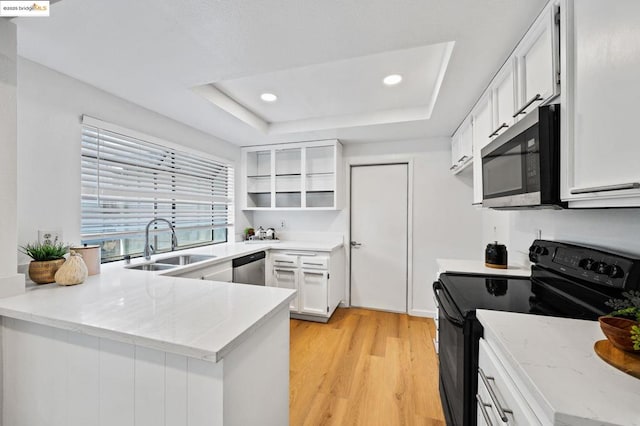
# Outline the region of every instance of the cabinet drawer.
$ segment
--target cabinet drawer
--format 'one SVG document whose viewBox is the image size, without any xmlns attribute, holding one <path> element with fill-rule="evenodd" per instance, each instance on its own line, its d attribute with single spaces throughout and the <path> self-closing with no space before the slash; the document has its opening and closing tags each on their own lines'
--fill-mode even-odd
<svg viewBox="0 0 640 426">
<path fill-rule="evenodd" d="M 274 254 L 272 258 L 274 266 L 289 267 L 299 267 L 299 260 L 298 256 L 294 256 L 283 254 Z"/>
<path fill-rule="evenodd" d="M 325 270 L 328 269 L 329 261 L 329 257 L 320 257 L 316 256 L 314 257 L 301 257 L 300 259 L 302 268 L 309 269 L 321 269 Z"/>
<path fill-rule="evenodd" d="M 503 424 L 514 425 L 541 425 L 541 423 L 530 408 L 513 381 L 509 377 L 501 363 L 485 339 L 480 339 L 478 378 L 478 424 L 486 423 L 497 425 Z M 501 410 L 506 418 L 506 422 L 501 421 Z"/>
</svg>

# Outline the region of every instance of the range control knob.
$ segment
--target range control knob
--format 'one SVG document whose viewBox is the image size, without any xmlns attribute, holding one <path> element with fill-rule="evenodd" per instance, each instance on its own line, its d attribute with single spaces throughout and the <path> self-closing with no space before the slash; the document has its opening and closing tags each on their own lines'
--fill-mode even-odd
<svg viewBox="0 0 640 426">
<path fill-rule="evenodd" d="M 580 260 L 578 266 L 583 269 L 586 270 L 591 270 L 595 262 L 593 259 L 589 258 L 584 258 Z"/>
<path fill-rule="evenodd" d="M 620 267 L 616 265 L 610 265 L 606 267 L 605 274 L 609 276 L 611 278 L 620 278 L 624 276 L 624 272 L 621 267 Z"/>
<path fill-rule="evenodd" d="M 537 245 L 533 245 L 530 250 L 530 252 L 532 252 L 538 255 L 547 255 L 549 252 L 547 248 L 542 246 Z"/>
<path fill-rule="evenodd" d="M 607 274 L 607 270 L 608 266 L 606 263 L 602 262 L 597 262 L 593 267 L 593 269 L 596 273 L 601 274 Z"/>
</svg>

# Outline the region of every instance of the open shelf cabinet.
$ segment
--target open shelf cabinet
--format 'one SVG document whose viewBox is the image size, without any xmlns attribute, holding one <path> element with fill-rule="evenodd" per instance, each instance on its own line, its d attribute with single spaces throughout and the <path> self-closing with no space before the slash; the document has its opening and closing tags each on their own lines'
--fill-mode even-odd
<svg viewBox="0 0 640 426">
<path fill-rule="evenodd" d="M 343 165 L 342 160 L 342 146 L 338 140 L 327 140 L 323 141 L 305 142 L 242 148 L 243 193 L 247 195 L 244 200 L 243 209 L 250 210 L 293 210 L 302 209 L 333 210 L 342 208 Z"/>
</svg>

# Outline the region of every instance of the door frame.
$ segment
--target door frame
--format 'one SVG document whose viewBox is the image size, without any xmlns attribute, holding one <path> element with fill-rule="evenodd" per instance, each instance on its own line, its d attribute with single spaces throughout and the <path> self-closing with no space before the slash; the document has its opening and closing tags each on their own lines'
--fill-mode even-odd
<svg viewBox="0 0 640 426">
<path fill-rule="evenodd" d="M 351 238 L 351 168 L 355 166 L 366 166 L 403 164 L 407 164 L 408 169 L 407 174 L 407 197 L 408 201 L 407 206 L 407 314 L 415 316 L 424 316 L 420 312 L 414 311 L 413 306 L 413 205 L 414 177 L 413 156 L 405 155 L 386 155 L 382 156 L 373 156 L 351 157 L 347 158 L 345 162 L 345 181 L 346 185 L 345 198 L 345 208 L 348 220 L 345 244 L 346 258 L 346 271 L 345 306 L 351 307 L 351 248 L 350 244 Z"/>
</svg>

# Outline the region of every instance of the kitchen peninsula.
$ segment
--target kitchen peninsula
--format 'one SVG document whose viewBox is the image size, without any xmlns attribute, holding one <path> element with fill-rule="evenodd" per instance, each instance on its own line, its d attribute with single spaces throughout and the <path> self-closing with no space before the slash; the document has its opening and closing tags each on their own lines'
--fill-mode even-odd
<svg viewBox="0 0 640 426">
<path fill-rule="evenodd" d="M 37 424 L 64 425 L 112 424 L 135 425 L 181 424 L 190 426 L 259 424 L 280 425 L 288 423 L 289 387 L 289 302 L 296 295 L 294 290 L 165 276 L 161 273 L 124 269 L 122 262 L 102 265 L 102 274 L 89 277 L 82 285 L 67 287 L 50 284 L 32 288 L 24 294 L 1 300 L 4 398 L 3 423 L 16 426 Z M 260 245 L 229 244 L 205 249 L 217 256 L 211 263 L 265 248 Z"/>
</svg>

